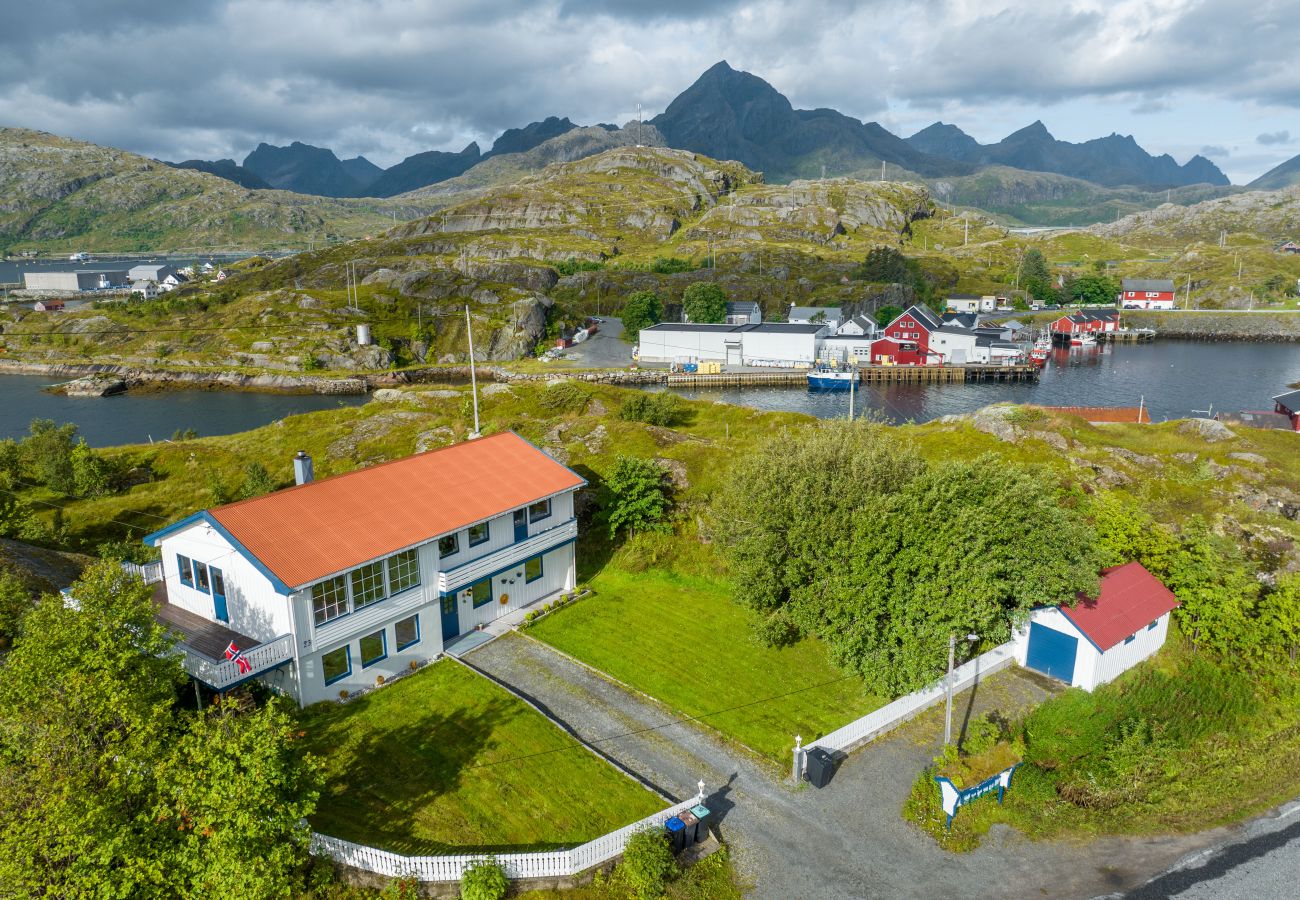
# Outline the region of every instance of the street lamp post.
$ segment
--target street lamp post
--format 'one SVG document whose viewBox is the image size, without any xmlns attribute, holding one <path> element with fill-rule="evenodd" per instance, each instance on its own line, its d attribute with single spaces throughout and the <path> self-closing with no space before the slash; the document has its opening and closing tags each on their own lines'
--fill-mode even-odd
<svg viewBox="0 0 1300 900">
<path fill-rule="evenodd" d="M 945 747 L 951 743 L 952 708 L 953 698 L 953 677 L 955 658 L 955 648 L 958 637 L 954 634 L 950 634 L 949 641 L 949 656 L 946 683 L 946 707 L 944 741 Z M 972 642 L 979 641 L 979 636 L 975 634 L 967 634 L 966 640 Z"/>
</svg>

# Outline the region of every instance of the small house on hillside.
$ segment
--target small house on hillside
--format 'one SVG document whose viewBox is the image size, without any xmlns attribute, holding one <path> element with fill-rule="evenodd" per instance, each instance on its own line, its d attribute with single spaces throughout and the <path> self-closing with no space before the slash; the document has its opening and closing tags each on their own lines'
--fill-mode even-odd
<svg viewBox="0 0 1300 900">
<path fill-rule="evenodd" d="M 759 304 L 753 301 L 731 301 L 726 303 L 725 323 L 730 325 L 761 324 L 763 320 L 762 310 Z"/>
<path fill-rule="evenodd" d="M 1170 614 L 1179 604 L 1173 593 L 1137 561 L 1102 571 L 1099 595 L 1094 599 L 1080 597 L 1074 605 L 1040 607 L 1032 612 L 1028 624 L 1013 636 L 1017 663 L 1090 692 L 1158 652 L 1166 639 Z"/>
<path fill-rule="evenodd" d="M 187 672 L 221 692 L 254 677 L 305 705 L 384 683 L 438 657 L 459 636 L 542 599 L 574 587 L 575 492 L 587 482 L 514 432 L 504 432 L 315 481 L 310 458 L 301 452 L 294 460 L 296 487 L 198 512 L 143 539 L 161 550 L 162 580 L 155 593 L 158 619 L 177 635 Z"/>
<path fill-rule="evenodd" d="M 1124 308 L 1151 309 L 1173 309 L 1175 302 L 1174 284 L 1170 279 L 1123 279 L 1119 299 Z"/>
<path fill-rule="evenodd" d="M 131 293 L 134 295 L 139 295 L 142 299 L 147 300 L 155 299 L 159 294 L 159 289 L 156 282 L 145 280 L 134 281 L 131 287 Z"/>
<path fill-rule="evenodd" d="M 837 307 L 812 307 L 798 306 L 791 304 L 787 317 L 789 324 L 816 324 L 827 325 L 832 333 L 838 330 L 843 318 L 841 309 Z"/>
<path fill-rule="evenodd" d="M 837 334 L 847 336 L 859 336 L 871 338 L 877 337 L 883 332 L 880 326 L 871 315 L 859 314 L 844 321 L 837 330 Z"/>
<path fill-rule="evenodd" d="M 958 293 L 945 296 L 945 306 L 947 311 L 961 313 L 971 313 L 990 312 L 994 311 L 998 304 L 998 297 L 991 295 L 979 295 Z"/>
<path fill-rule="evenodd" d="M 1276 252 L 1288 254 L 1300 254 L 1300 243 L 1293 241 L 1287 241 L 1279 246 L 1276 251 Z"/>
<path fill-rule="evenodd" d="M 33 310 L 37 312 L 46 312 L 61 311 L 65 309 L 65 301 L 54 299 L 46 299 L 44 300 L 39 300 L 33 305 Z"/>
</svg>

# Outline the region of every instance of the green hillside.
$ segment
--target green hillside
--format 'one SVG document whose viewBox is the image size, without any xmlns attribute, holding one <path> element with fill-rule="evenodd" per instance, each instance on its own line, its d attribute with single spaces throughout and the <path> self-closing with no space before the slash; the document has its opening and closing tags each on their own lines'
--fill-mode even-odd
<svg viewBox="0 0 1300 900">
<path fill-rule="evenodd" d="M 437 204 L 391 200 L 340 200 L 267 190 L 250 190 L 207 173 L 175 168 L 130 153 L 26 129 L 0 128 L 0 253 L 29 249 L 95 252 L 301 248 L 313 243 L 353 239 L 427 212 Z"/>
</svg>

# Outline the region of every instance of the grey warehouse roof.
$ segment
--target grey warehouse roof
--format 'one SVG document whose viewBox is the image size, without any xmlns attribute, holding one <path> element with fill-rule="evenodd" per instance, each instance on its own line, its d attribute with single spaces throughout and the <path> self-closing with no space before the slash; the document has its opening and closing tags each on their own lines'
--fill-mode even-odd
<svg viewBox="0 0 1300 900">
<path fill-rule="evenodd" d="M 1122 290 L 1164 292 L 1172 292 L 1174 288 L 1173 281 L 1165 279 L 1122 279 Z"/>
</svg>

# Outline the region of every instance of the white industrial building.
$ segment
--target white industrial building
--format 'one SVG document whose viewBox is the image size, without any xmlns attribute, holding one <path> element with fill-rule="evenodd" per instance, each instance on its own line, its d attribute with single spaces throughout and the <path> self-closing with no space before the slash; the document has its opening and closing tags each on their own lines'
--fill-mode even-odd
<svg viewBox="0 0 1300 900">
<path fill-rule="evenodd" d="M 128 282 L 127 272 L 123 270 L 96 269 L 88 270 L 44 272 L 23 272 L 25 289 L 35 291 L 65 291 L 70 292 L 102 290 L 125 286 Z"/>
<path fill-rule="evenodd" d="M 1166 640 L 1170 613 L 1180 604 L 1170 590 L 1139 563 L 1133 562 L 1103 571 L 1097 599 L 1082 598 L 1073 606 L 1043 607 L 1032 611 L 1029 623 L 1014 635 L 1016 661 L 1021 665 L 1088 691 L 1112 680 L 1157 652 Z"/>
<path fill-rule="evenodd" d="M 715 361 L 731 365 L 786 367 L 810 366 L 817 361 L 822 340 L 832 331 L 828 324 L 769 323 L 741 325 L 681 323 L 663 323 L 640 330 L 638 360 L 643 364 L 655 364 Z"/>
</svg>

